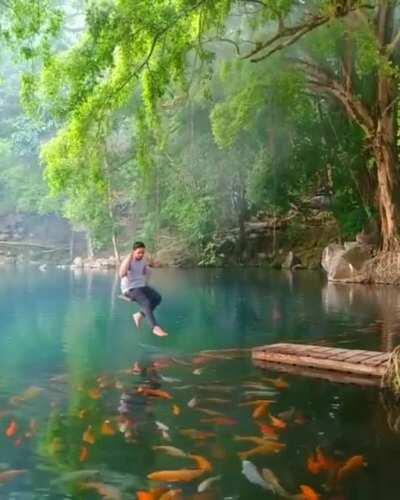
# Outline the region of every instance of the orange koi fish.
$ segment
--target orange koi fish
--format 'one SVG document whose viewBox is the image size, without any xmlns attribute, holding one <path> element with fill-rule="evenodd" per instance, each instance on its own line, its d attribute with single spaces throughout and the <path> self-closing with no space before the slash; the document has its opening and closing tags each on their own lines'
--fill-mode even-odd
<svg viewBox="0 0 400 500">
<path fill-rule="evenodd" d="M 102 425 L 101 428 L 101 434 L 107 436 L 111 436 L 115 435 L 116 432 L 110 421 L 111 420 L 105 420 Z"/>
<path fill-rule="evenodd" d="M 275 403 L 275 400 L 270 400 L 262 399 L 260 400 L 255 400 L 244 402 L 239 404 L 239 406 L 246 406 L 259 405 L 264 403 L 268 405 L 272 403 Z"/>
<path fill-rule="evenodd" d="M 261 403 L 255 408 L 252 414 L 252 416 L 254 419 L 258 419 L 266 415 L 267 415 L 268 409 L 268 403 Z"/>
<path fill-rule="evenodd" d="M 96 441 L 91 425 L 90 424 L 84 433 L 83 434 L 83 438 L 82 436 L 83 441 L 91 445 L 95 443 Z"/>
<path fill-rule="evenodd" d="M 261 433 L 267 436 L 268 436 L 269 439 L 278 439 L 278 435 L 276 431 L 272 426 L 265 424 L 259 424 L 260 429 Z"/>
<path fill-rule="evenodd" d="M 367 464 L 364 460 L 364 459 L 363 455 L 355 455 L 347 460 L 342 467 L 338 470 L 337 479 L 340 481 L 347 477 L 350 473 L 354 472 L 359 469 L 366 466 Z"/>
<path fill-rule="evenodd" d="M 196 461 L 199 469 L 207 472 L 211 472 L 212 470 L 212 465 L 206 458 L 199 455 L 189 454 L 188 457 Z"/>
<path fill-rule="evenodd" d="M 179 470 L 175 470 L 157 471 L 152 473 L 147 476 L 148 479 L 155 481 L 165 482 L 169 483 L 172 482 L 190 482 L 200 477 L 206 473 L 206 470 L 202 469 L 181 469 Z"/>
<path fill-rule="evenodd" d="M 91 399 L 96 400 L 100 399 L 102 397 L 102 393 L 100 389 L 96 387 L 88 390 L 88 394 Z"/>
<path fill-rule="evenodd" d="M 234 436 L 234 441 L 241 442 L 251 442 L 257 444 L 258 446 L 262 446 L 271 442 L 271 441 L 263 437 L 251 436 Z"/>
<path fill-rule="evenodd" d="M 230 426 L 237 425 L 238 421 L 234 419 L 227 417 L 216 417 L 212 418 L 204 419 L 199 420 L 203 423 L 210 423 L 223 426 L 224 425 Z"/>
<path fill-rule="evenodd" d="M 137 491 L 136 496 L 137 494 L 137 500 L 160 500 L 160 499 L 165 492 L 169 491 L 164 488 L 159 488 L 154 490 L 146 491 Z"/>
<path fill-rule="evenodd" d="M 285 429 L 287 426 L 286 422 L 278 418 L 271 415 L 270 414 L 270 418 L 272 426 L 278 429 Z"/>
<path fill-rule="evenodd" d="M 85 483 L 82 483 L 81 486 L 82 489 L 87 489 L 92 490 L 96 492 L 103 498 L 110 500 L 122 500 L 122 495 L 118 488 L 114 486 L 99 482 L 89 482 Z"/>
<path fill-rule="evenodd" d="M 7 428 L 5 433 L 7 437 L 11 438 L 12 437 L 16 434 L 18 430 L 18 426 L 15 420 L 12 420 Z"/>
<path fill-rule="evenodd" d="M 139 394 L 143 394 L 145 396 L 153 397 L 157 397 L 162 399 L 166 399 L 168 400 L 173 399 L 173 397 L 169 392 L 162 390 L 158 389 L 154 389 L 146 387 L 140 387 L 136 390 Z"/>
<path fill-rule="evenodd" d="M 86 462 L 88 460 L 89 456 L 89 450 L 87 446 L 83 446 L 80 453 L 80 457 L 79 458 L 80 462 Z"/>
<path fill-rule="evenodd" d="M 262 445 L 247 451 L 238 453 L 238 455 L 242 460 L 246 460 L 251 457 L 258 455 L 267 455 L 275 453 L 279 453 L 282 449 L 286 447 L 286 445 L 282 443 L 275 441 L 270 441 Z"/>
<path fill-rule="evenodd" d="M 320 496 L 320 495 L 317 494 L 314 489 L 309 486 L 305 485 L 300 485 L 301 494 L 301 498 L 304 500 L 319 500 Z"/>
</svg>

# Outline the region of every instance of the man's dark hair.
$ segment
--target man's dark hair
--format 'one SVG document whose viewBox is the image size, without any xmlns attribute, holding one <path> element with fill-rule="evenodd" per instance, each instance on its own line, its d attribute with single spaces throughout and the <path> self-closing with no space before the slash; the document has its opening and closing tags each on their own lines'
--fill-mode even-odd
<svg viewBox="0 0 400 500">
<path fill-rule="evenodd" d="M 133 250 L 139 249 L 140 248 L 146 248 L 145 245 L 142 241 L 136 241 L 133 245 Z"/>
</svg>

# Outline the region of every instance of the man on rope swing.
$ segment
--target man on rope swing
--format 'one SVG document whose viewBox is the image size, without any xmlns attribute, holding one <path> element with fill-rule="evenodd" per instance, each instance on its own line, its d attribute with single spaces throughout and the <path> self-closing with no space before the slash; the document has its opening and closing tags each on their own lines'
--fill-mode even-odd
<svg viewBox="0 0 400 500">
<path fill-rule="evenodd" d="M 123 295 L 131 300 L 139 304 L 141 310 L 133 315 L 133 319 L 136 326 L 139 330 L 142 320 L 146 317 L 152 329 L 152 333 L 157 336 L 163 337 L 168 335 L 157 323 L 153 311 L 161 302 L 161 295 L 155 290 L 147 284 L 150 273 L 150 267 L 154 267 L 154 262 L 147 263 L 144 258 L 145 252 L 145 243 L 138 241 L 134 243 L 132 251 L 123 261 L 120 266 L 119 273 L 121 280 L 121 290 Z"/>
</svg>

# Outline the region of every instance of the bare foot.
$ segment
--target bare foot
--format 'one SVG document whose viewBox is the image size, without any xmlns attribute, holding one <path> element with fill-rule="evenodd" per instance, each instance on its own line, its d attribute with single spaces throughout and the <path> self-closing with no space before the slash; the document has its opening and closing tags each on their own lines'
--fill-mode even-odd
<svg viewBox="0 0 400 500">
<path fill-rule="evenodd" d="M 142 320 L 143 320 L 143 314 L 140 312 L 133 314 L 133 316 L 132 317 L 135 324 L 138 329 L 140 328 Z"/>
<path fill-rule="evenodd" d="M 161 327 L 157 326 L 155 326 L 152 331 L 154 335 L 161 337 L 164 337 L 168 335 Z"/>
</svg>

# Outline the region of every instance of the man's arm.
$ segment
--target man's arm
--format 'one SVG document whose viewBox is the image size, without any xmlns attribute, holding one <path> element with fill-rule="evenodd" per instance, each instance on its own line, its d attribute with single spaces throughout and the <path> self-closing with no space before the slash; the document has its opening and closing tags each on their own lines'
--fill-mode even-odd
<svg viewBox="0 0 400 500">
<path fill-rule="evenodd" d="M 119 269 L 119 277 L 122 278 L 126 276 L 128 272 L 129 267 L 131 260 L 131 254 L 129 254 L 122 262 Z"/>
</svg>

